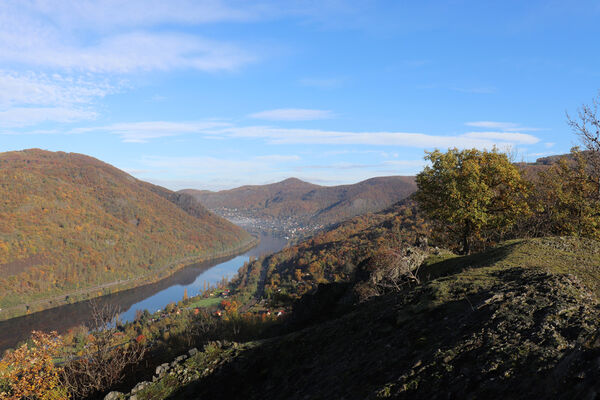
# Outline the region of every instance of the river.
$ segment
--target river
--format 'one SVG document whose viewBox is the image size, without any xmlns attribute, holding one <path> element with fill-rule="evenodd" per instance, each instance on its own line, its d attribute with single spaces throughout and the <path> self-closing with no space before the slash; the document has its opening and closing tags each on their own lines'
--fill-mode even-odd
<svg viewBox="0 0 600 400">
<path fill-rule="evenodd" d="M 167 278 L 155 283 L 97 298 L 99 305 L 109 304 L 118 306 L 122 312 L 120 316 L 120 321 L 133 321 L 137 310 L 147 310 L 153 312 L 164 307 L 169 303 L 181 300 L 186 289 L 189 296 L 197 295 L 206 285 L 214 286 L 225 277 L 230 278 L 234 276 L 242 265 L 252 257 L 258 257 L 280 251 L 286 244 L 286 240 L 282 238 L 262 235 L 259 245 L 240 255 L 189 265 Z M 70 328 L 87 323 L 90 313 L 90 307 L 89 302 L 80 302 L 50 309 L 5 321 L 0 321 L 0 356 L 5 349 L 13 347 L 19 342 L 27 338 L 33 330 L 66 332 Z"/>
</svg>

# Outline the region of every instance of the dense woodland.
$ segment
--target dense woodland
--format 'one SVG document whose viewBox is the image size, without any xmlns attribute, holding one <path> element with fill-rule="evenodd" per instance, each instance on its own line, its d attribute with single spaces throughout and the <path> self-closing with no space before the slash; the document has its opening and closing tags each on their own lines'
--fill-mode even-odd
<svg viewBox="0 0 600 400">
<path fill-rule="evenodd" d="M 192 199 L 140 181 L 113 167 L 90 157 L 69 153 L 55 153 L 38 150 L 0 153 L 0 197 L 2 204 L 0 211 L 0 308 L 6 315 L 13 306 L 55 296 L 58 304 L 72 291 L 98 287 L 90 296 L 100 295 L 114 289 L 101 286 L 108 283 L 134 280 L 143 277 L 154 280 L 171 272 L 183 261 L 187 262 L 214 257 L 250 244 L 253 240 L 245 231 L 210 213 Z"/>
</svg>

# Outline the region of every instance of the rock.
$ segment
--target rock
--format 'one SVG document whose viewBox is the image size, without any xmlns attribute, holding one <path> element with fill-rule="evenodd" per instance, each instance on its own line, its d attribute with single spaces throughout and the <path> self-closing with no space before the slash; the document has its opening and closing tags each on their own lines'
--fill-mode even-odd
<svg viewBox="0 0 600 400">
<path fill-rule="evenodd" d="M 131 391 L 132 394 L 134 394 L 142 390 L 150 384 L 149 382 L 145 381 L 138 383 Z"/>
<path fill-rule="evenodd" d="M 155 373 L 156 375 L 160 377 L 170 369 L 170 367 L 168 363 L 164 363 L 162 364 L 156 368 Z"/>
<path fill-rule="evenodd" d="M 129 400 L 137 400 L 137 395 L 136 396 L 135 394 L 131 396 L 130 395 Z"/>
<path fill-rule="evenodd" d="M 116 400 L 120 399 L 123 395 L 123 393 L 116 391 L 110 391 L 104 398 L 104 400 Z"/>
<path fill-rule="evenodd" d="M 186 355 L 183 355 L 179 356 L 175 358 L 175 362 L 179 362 L 178 363 L 183 361 L 187 359 L 189 357 Z"/>
<path fill-rule="evenodd" d="M 191 357 L 195 356 L 198 352 L 197 348 L 193 348 L 188 351 L 189 356 Z"/>
</svg>

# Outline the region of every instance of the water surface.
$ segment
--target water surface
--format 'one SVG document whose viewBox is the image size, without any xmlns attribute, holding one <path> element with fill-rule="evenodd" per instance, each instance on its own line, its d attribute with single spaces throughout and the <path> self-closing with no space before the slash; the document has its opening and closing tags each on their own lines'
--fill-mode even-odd
<svg viewBox="0 0 600 400">
<path fill-rule="evenodd" d="M 122 311 L 120 319 L 124 321 L 132 321 L 138 310 L 147 310 L 151 312 L 164 308 L 167 304 L 181 300 L 186 289 L 189 296 L 197 295 L 207 285 L 214 286 L 224 278 L 232 278 L 241 266 L 252 257 L 258 257 L 279 251 L 285 246 L 286 240 L 282 238 L 263 235 L 259 245 L 240 255 L 189 265 L 169 277 L 158 282 L 106 296 L 96 299 L 100 306 L 107 304 L 118 306 Z M 27 338 L 33 330 L 66 332 L 70 328 L 87 323 L 90 315 L 90 307 L 89 302 L 80 302 L 58 307 L 5 321 L 0 321 L 0 355 L 5 349 L 13 347 L 19 342 Z"/>
</svg>

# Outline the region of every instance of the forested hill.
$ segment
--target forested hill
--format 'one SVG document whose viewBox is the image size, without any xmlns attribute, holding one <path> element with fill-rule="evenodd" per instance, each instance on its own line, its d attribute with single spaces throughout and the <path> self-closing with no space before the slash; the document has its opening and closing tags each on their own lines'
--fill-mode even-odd
<svg viewBox="0 0 600 400">
<path fill-rule="evenodd" d="M 244 230 L 209 212 L 192 197 L 140 181 L 120 170 L 98 160 L 81 154 L 32 150 L 0 153 L 0 310 L 0 318 L 6 318 L 17 313 L 58 305 L 70 296 L 69 300 L 94 296 L 153 280 L 171 273 L 180 263 L 217 256 L 249 245 L 254 239 Z M 52 298 L 52 302 L 42 300 Z"/>
<path fill-rule="evenodd" d="M 299 228 L 314 230 L 366 213 L 379 211 L 407 197 L 416 190 L 414 177 L 402 176 L 372 178 L 355 184 L 328 187 L 316 185 L 293 178 L 269 185 L 246 186 L 217 192 L 203 191 L 189 189 L 181 192 L 190 194 L 211 210 L 248 228 L 270 228 L 284 232 Z"/>
</svg>

